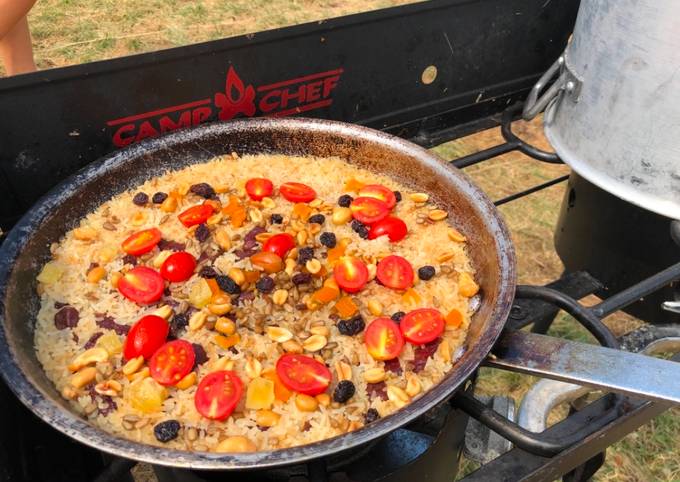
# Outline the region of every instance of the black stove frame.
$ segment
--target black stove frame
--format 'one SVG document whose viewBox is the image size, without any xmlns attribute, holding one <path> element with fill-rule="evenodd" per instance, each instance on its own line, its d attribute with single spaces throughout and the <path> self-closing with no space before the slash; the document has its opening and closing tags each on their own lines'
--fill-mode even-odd
<svg viewBox="0 0 680 482">
<path fill-rule="evenodd" d="M 47 189 L 91 160 L 115 149 L 116 129 L 127 126 L 139 134 L 154 122 L 168 129 L 234 115 L 262 115 L 262 93 L 293 86 L 298 90 L 287 92 L 293 109 L 277 106 L 279 116 L 302 112 L 318 117 L 343 120 L 380 128 L 429 147 L 500 123 L 505 143 L 452 161 L 453 166 L 464 168 L 515 150 L 543 162 L 560 163 L 558 156 L 528 145 L 512 133 L 512 122 L 520 113 L 519 101 L 564 48 L 576 16 L 579 0 L 548 2 L 544 0 L 437 0 L 159 52 L 37 73 L 0 80 L 0 226 L 6 230 Z M 416 477 L 448 481 L 457 464 L 466 417 L 460 415 L 461 407 L 516 442 L 515 448 L 462 479 L 466 481 L 553 480 L 563 475 L 570 481 L 585 480 L 601 466 L 604 449 L 670 407 L 666 404 L 625 397 L 602 397 L 539 435 L 529 433 L 491 411 L 470 396 L 475 383 L 417 424 L 398 430 L 372 448 L 368 459 L 338 473 L 322 459 L 283 474 L 291 480 L 412 480 Z M 130 481 L 131 461 L 110 458 L 67 439 L 41 424 L 0 386 L 0 421 L 17 441 L 0 440 L 0 480 L 65 480 Z M 507 324 L 512 330 L 531 325 L 534 332 L 545 333 L 558 311 L 555 301 L 578 310 L 576 300 L 603 289 L 602 284 L 585 271 L 568 273 L 546 286 L 521 289 Z M 680 278 L 680 265 L 675 265 L 581 313 L 600 332 L 599 319 Z M 563 176 L 496 201 L 499 206 L 569 179 Z M 81 469 L 79 473 L 61 473 L 69 464 L 48 455 L 56 445 Z M 301 84 L 309 91 L 323 89 L 327 79 L 329 90 L 320 102 L 301 101 Z M 430 85 L 421 82 L 421 72 L 431 64 L 438 68 L 437 79 Z M 587 426 L 592 431 L 571 445 L 558 443 Z M 224 80 L 232 68 L 237 75 L 224 91 Z M 48 462 L 43 469 L 31 462 L 42 455 Z M 257 105 L 247 103 L 249 85 Z M 250 473 L 252 479 L 273 480 L 268 476 Z M 169 469 L 159 469 L 171 481 Z M 598 335 L 611 345 L 606 333 Z M 35 447 L 37 433 L 42 439 Z"/>
</svg>

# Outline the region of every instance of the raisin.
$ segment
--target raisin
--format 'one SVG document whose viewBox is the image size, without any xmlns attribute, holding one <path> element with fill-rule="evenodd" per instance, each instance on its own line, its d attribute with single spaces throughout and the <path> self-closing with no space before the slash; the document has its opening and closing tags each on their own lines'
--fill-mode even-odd
<svg viewBox="0 0 680 482">
<path fill-rule="evenodd" d="M 104 329 L 113 330 L 116 334 L 121 335 L 127 335 L 131 326 L 122 324 L 116 322 L 114 318 L 105 314 L 103 315 L 96 315 L 95 322 L 97 326 Z"/>
<path fill-rule="evenodd" d="M 275 285 L 274 281 L 271 277 L 267 276 L 262 276 L 256 283 L 256 287 L 260 292 L 265 294 L 270 293 L 273 289 Z"/>
<path fill-rule="evenodd" d="M 220 275 L 215 278 L 218 285 L 220 289 L 231 295 L 237 295 L 241 293 L 241 288 L 233 279 L 228 276 Z"/>
<path fill-rule="evenodd" d="M 148 203 L 149 199 L 149 198 L 147 194 L 143 192 L 139 192 L 134 196 L 132 201 L 135 205 L 142 206 L 146 205 Z"/>
<path fill-rule="evenodd" d="M 156 192 L 152 197 L 152 202 L 155 204 L 161 204 L 167 199 L 168 195 L 167 193 L 161 192 Z"/>
<path fill-rule="evenodd" d="M 136 266 L 137 264 L 137 259 L 134 255 L 128 254 L 126 254 L 123 258 L 123 263 L 125 264 L 129 264 L 133 266 Z"/>
<path fill-rule="evenodd" d="M 354 395 L 356 390 L 354 385 L 352 381 L 348 380 L 343 380 L 338 383 L 333 393 L 333 399 L 335 402 L 342 403 L 346 402 Z"/>
<path fill-rule="evenodd" d="M 310 216 L 308 220 L 309 223 L 313 223 L 321 225 L 324 224 L 325 220 L 325 216 L 322 214 L 317 214 Z"/>
<path fill-rule="evenodd" d="M 194 349 L 195 359 L 194 368 L 203 364 L 208 361 L 208 357 L 206 352 L 204 348 L 201 344 L 196 343 L 192 343 L 193 351 Z"/>
<path fill-rule="evenodd" d="M 365 324 L 363 317 L 361 315 L 357 315 L 349 319 L 341 320 L 337 323 L 337 327 L 340 333 L 347 336 L 352 336 L 357 334 L 364 330 Z"/>
<path fill-rule="evenodd" d="M 311 274 L 307 273 L 297 273 L 292 277 L 292 281 L 294 285 L 308 284 L 312 281 L 312 277 Z"/>
<path fill-rule="evenodd" d="M 78 325 L 79 319 L 79 311 L 75 308 L 71 306 L 66 306 L 59 310 L 54 316 L 54 321 L 55 327 L 59 330 L 63 330 L 67 328 L 74 328 Z"/>
<path fill-rule="evenodd" d="M 93 348 L 100 337 L 103 336 L 103 332 L 96 332 L 91 336 L 85 344 L 84 343 L 83 349 L 87 350 L 88 349 Z"/>
<path fill-rule="evenodd" d="M 188 323 L 188 316 L 185 314 L 176 314 L 172 319 L 170 323 L 170 332 L 175 338 L 179 338 L 180 333 L 187 327 Z"/>
<path fill-rule="evenodd" d="M 204 242 L 205 241 L 210 237 L 210 233 L 209 229 L 206 224 L 199 224 L 194 234 L 195 238 L 200 242 Z"/>
<path fill-rule="evenodd" d="M 283 221 L 283 216 L 275 213 L 271 215 L 270 220 L 271 224 L 281 224 Z"/>
<path fill-rule="evenodd" d="M 393 191 L 394 194 L 396 199 L 396 202 L 400 202 L 402 199 L 402 195 L 400 191 Z"/>
<path fill-rule="evenodd" d="M 378 411 L 374 408 L 369 408 L 364 416 L 365 424 L 369 424 L 374 422 L 381 418 Z"/>
<path fill-rule="evenodd" d="M 299 249 L 298 253 L 297 262 L 300 265 L 304 265 L 308 261 L 309 261 L 314 258 L 314 249 L 311 247 L 304 247 Z"/>
<path fill-rule="evenodd" d="M 206 265 L 201 268 L 199 272 L 199 276 L 207 279 L 216 278 L 218 275 L 216 271 L 212 266 Z"/>
<path fill-rule="evenodd" d="M 344 207 L 349 207 L 351 203 L 353 200 L 352 196 L 348 195 L 349 194 L 345 194 L 341 196 L 340 196 L 337 202 L 339 206 Z"/>
<path fill-rule="evenodd" d="M 215 198 L 216 194 L 212 186 L 207 183 L 199 183 L 191 186 L 189 191 L 206 199 Z"/>
<path fill-rule="evenodd" d="M 427 265 L 426 266 L 420 267 L 418 270 L 418 275 L 420 279 L 426 281 L 432 279 L 432 278 L 435 274 L 435 269 L 433 266 Z"/>
<path fill-rule="evenodd" d="M 361 238 L 366 239 L 368 236 L 368 229 L 366 225 L 356 219 L 351 222 L 351 227 Z"/>
<path fill-rule="evenodd" d="M 169 420 L 158 423 L 154 427 L 154 434 L 157 440 L 164 443 L 168 442 L 177 438 L 180 428 L 180 423 L 176 420 Z"/>
<path fill-rule="evenodd" d="M 321 234 L 319 239 L 322 245 L 326 246 L 328 248 L 333 248 L 335 247 L 337 242 L 335 233 L 330 232 L 325 232 Z"/>
<path fill-rule="evenodd" d="M 399 311 L 392 314 L 391 319 L 393 321 L 396 323 L 399 323 L 403 318 L 406 314 L 406 313 L 402 311 Z"/>
</svg>

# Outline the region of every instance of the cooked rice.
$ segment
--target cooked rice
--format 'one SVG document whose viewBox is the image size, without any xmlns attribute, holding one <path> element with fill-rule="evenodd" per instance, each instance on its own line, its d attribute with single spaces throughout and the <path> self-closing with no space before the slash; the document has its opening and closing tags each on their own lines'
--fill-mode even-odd
<svg viewBox="0 0 680 482">
<path fill-rule="evenodd" d="M 413 288 L 423 300 L 416 305 L 406 304 L 401 293 L 371 282 L 354 297 L 367 324 L 376 317 L 368 313 L 367 300 L 374 299 L 381 303 L 385 316 L 419 307 L 435 307 L 445 315 L 455 307 L 465 314 L 460 329 L 447 328 L 442 337 L 448 342 L 452 360 L 460 354 L 469 324 L 468 298 L 458 295 L 458 272 L 473 272 L 463 243 L 451 241 L 447 236 L 448 220 L 436 222 L 422 221 L 423 215 L 437 206 L 417 204 L 409 199 L 410 190 L 389 178 L 350 165 L 337 158 L 295 158 L 279 155 L 232 157 L 226 156 L 152 179 L 136 189 L 116 196 L 83 219 L 81 225 L 95 228 L 99 236 L 92 242 L 76 240 L 71 230 L 53 248 L 53 266 L 58 266 L 58 281 L 40 283 L 41 305 L 35 332 L 37 355 L 47 375 L 60 391 L 68 387 L 71 374 L 67 366 L 94 333 L 105 331 L 95 323 L 95 314 L 106 313 L 121 324 L 130 325 L 162 304 L 144 308 L 124 298 L 108 281 L 110 273 L 125 271 L 121 242 L 132 233 L 151 227 L 161 228 L 164 239 L 186 243 L 186 250 L 198 258 L 207 244 L 200 244 L 177 219 L 177 213 L 204 200 L 190 193 L 183 197 L 175 213 L 166 213 L 150 202 L 143 208 L 131 203 L 136 192 L 185 192 L 189 185 L 201 182 L 230 188 L 218 196 L 225 205 L 230 194 L 242 193 L 246 179 L 266 176 L 277 186 L 291 180 L 311 185 L 325 204 L 336 206 L 345 182 L 353 177 L 367 184 L 381 184 L 401 192 L 404 199 L 394 207 L 394 214 L 406 222 L 410 234 L 399 243 L 389 243 L 386 236 L 373 240 L 362 240 L 348 225 L 334 226 L 328 213 L 322 231 L 333 231 L 338 239 L 351 238 L 347 254 L 376 259 L 387 253 L 398 254 L 409 260 L 415 270 L 424 265 L 434 265 L 438 274 L 427 282 L 418 280 Z M 218 357 L 227 357 L 235 362 L 234 369 L 244 382 L 244 396 L 248 378 L 244 370 L 246 357 L 255 356 L 265 368 L 273 365 L 284 350 L 265 335 L 251 330 L 255 319 L 289 328 L 295 335 L 310 328 L 311 323 L 322 320 L 330 330 L 329 342 L 338 343 L 325 358 L 333 377 L 328 393 L 337 385 L 335 362 L 345 360 L 351 364 L 356 393 L 346 404 L 333 404 L 308 413 L 296 409 L 293 395 L 285 404 L 277 400 L 271 410 L 283 415 L 277 425 L 262 431 L 255 422 L 255 410 L 245 410 L 243 399 L 226 422 L 212 421 L 201 416 L 194 407 L 195 385 L 183 391 L 172 387 L 160 413 L 147 414 L 135 409 L 125 395 L 131 384 L 121 372 L 122 354 L 113 355 L 108 362 L 98 364 L 97 382 L 113 377 L 123 385 L 122 396 L 113 397 L 118 409 L 106 414 L 106 398 L 92 395 L 88 388 L 80 389 L 71 406 L 104 430 L 135 441 L 187 450 L 210 451 L 227 436 L 242 435 L 254 442 L 259 450 L 296 446 L 331 437 L 362 426 L 368 408 L 375 408 L 383 418 L 397 409 L 393 402 L 369 397 L 362 374 L 366 369 L 384 365 L 367 354 L 361 333 L 353 337 L 340 335 L 331 316 L 333 302 L 315 311 L 300 311 L 295 308 L 312 289 L 291 297 L 284 306 L 273 305 L 270 295 L 259 295 L 237 308 L 240 341 L 235 354 L 214 344 L 215 331 L 205 328 L 195 332 L 187 331 L 182 338 L 203 345 L 210 360 L 197 368 L 199 382 L 209 371 Z M 418 375 L 425 391 L 440 381 L 454 365 L 437 351 Z M 105 245 L 116 249 L 115 259 L 103 265 L 107 275 L 97 284 L 87 283 L 86 272 Z M 70 304 L 78 310 L 81 318 L 76 328 L 58 330 L 54 324 L 55 302 Z M 279 232 L 286 230 L 293 204 L 276 195 L 274 208 L 261 208 L 265 221 L 275 212 L 284 215 L 283 225 L 266 224 L 268 231 Z M 153 425 L 168 419 L 178 419 L 182 427 L 179 437 L 163 445 L 154 438 Z M 387 384 L 404 387 L 415 349 L 407 342 L 399 358 L 404 373 L 399 376 L 388 372 Z M 253 269 L 248 258 L 240 260 L 230 251 L 217 258 L 213 266 L 225 275 L 231 267 Z M 195 273 L 191 280 L 173 289 L 173 297 L 183 300 L 198 277 Z M 232 238 L 241 237 L 254 226 L 248 221 L 235 230 L 224 220 Z M 313 241 L 317 257 L 327 249 L 319 243 L 319 232 Z M 435 260 L 446 251 L 452 256 L 441 264 Z M 159 252 L 157 248 L 143 259 L 150 260 Z"/>
</svg>

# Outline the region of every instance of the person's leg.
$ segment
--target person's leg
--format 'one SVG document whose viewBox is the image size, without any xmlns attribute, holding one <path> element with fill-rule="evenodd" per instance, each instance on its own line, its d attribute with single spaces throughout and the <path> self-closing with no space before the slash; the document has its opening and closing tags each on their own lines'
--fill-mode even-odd
<svg viewBox="0 0 680 482">
<path fill-rule="evenodd" d="M 26 16 L 36 0 L 0 0 L 0 57 L 3 61 L 8 75 L 17 74 L 36 70 L 33 55 L 30 33 Z"/>
<path fill-rule="evenodd" d="M 3 61 L 7 75 L 12 75 L 35 71 L 36 67 L 34 61 L 30 34 L 26 17 L 23 17 L 0 41 L 0 57 Z"/>
</svg>

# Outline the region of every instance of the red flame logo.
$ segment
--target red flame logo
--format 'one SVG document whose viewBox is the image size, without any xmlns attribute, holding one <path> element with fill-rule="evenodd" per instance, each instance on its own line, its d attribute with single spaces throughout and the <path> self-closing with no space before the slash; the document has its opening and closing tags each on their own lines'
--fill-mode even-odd
<svg viewBox="0 0 680 482">
<path fill-rule="evenodd" d="M 255 90 L 252 85 L 245 86 L 243 82 L 231 65 L 227 74 L 226 80 L 225 93 L 215 93 L 215 105 L 220 108 L 219 117 L 220 120 L 230 120 L 240 113 L 249 116 L 253 116 L 257 110 L 254 102 L 255 96 Z"/>
</svg>

